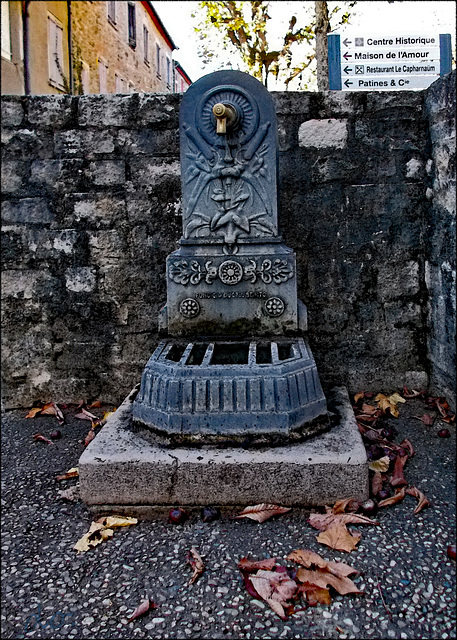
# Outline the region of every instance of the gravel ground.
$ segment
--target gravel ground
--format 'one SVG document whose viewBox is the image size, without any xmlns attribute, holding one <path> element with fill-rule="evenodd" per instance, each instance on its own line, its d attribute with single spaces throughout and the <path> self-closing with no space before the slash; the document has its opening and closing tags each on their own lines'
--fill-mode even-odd
<svg viewBox="0 0 457 640">
<path fill-rule="evenodd" d="M 89 424 L 74 418 L 74 410 L 65 411 L 67 422 L 61 429 L 64 436 L 53 445 L 33 441 L 32 435 L 38 431 L 48 436 L 58 425 L 53 415 L 24 419 L 26 411 L 7 411 L 2 418 L 2 638 L 433 638 L 455 638 L 455 562 L 447 557 L 447 546 L 455 543 L 455 426 L 450 426 L 451 438 L 437 438 L 437 431 L 446 425 L 437 420 L 431 428 L 411 416 L 424 414 L 424 404 L 415 399 L 400 407 L 400 419 L 389 418 L 398 431 L 397 443 L 408 437 L 417 451 L 405 468 L 405 478 L 428 496 L 432 506 L 414 517 L 415 500 L 408 495 L 402 503 L 378 511 L 379 526 L 357 527 L 363 536 L 356 550 L 347 555 L 316 543 L 317 532 L 307 524 L 308 511 L 296 509 L 262 524 L 229 518 L 239 509 L 224 511 L 220 520 L 203 524 L 198 508 L 192 511 L 190 519 L 183 525 L 169 525 L 165 514 L 158 514 L 154 521 L 141 521 L 135 526 L 115 530 L 114 537 L 85 553 L 77 554 L 72 546 L 88 530 L 92 517 L 82 502 L 68 502 L 59 497 L 58 490 L 77 484 L 77 479 L 57 482 L 54 476 L 77 465 Z M 332 604 L 306 608 L 297 605 L 295 613 L 283 621 L 263 602 L 254 599 L 245 591 L 236 563 L 244 555 L 256 560 L 274 556 L 284 560 L 294 548 L 313 549 L 326 559 L 346 562 L 361 573 L 353 580 L 365 595 L 332 595 Z M 194 585 L 187 584 L 192 572 L 185 555 L 194 545 L 203 558 L 206 570 Z M 159 606 L 128 624 L 129 616 L 147 594 Z"/>
</svg>

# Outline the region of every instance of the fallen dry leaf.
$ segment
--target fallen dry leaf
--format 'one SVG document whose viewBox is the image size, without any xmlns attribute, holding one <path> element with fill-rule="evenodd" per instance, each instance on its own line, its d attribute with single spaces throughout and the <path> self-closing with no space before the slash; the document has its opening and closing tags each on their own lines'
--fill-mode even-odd
<svg viewBox="0 0 457 640">
<path fill-rule="evenodd" d="M 406 489 L 406 493 L 418 499 L 418 503 L 414 511 L 415 516 L 423 509 L 430 505 L 429 501 L 422 492 L 415 487 L 411 487 Z"/>
<path fill-rule="evenodd" d="M 317 604 L 322 604 L 331 605 L 331 598 L 329 590 L 325 588 L 307 582 L 303 582 L 305 583 L 299 585 L 298 589 L 302 594 L 309 606 L 317 606 Z"/>
<path fill-rule="evenodd" d="M 406 488 L 402 487 L 401 489 L 397 489 L 396 493 L 392 496 L 383 500 L 378 503 L 378 508 L 389 506 L 397 503 L 403 500 L 405 496 L 405 492 Z"/>
<path fill-rule="evenodd" d="M 64 416 L 58 405 L 52 402 L 47 404 L 42 408 L 41 413 L 43 415 L 55 415 L 61 425 L 64 421 Z"/>
<path fill-rule="evenodd" d="M 365 403 L 365 404 L 362 405 L 361 412 L 363 414 L 365 414 L 369 416 L 375 414 L 378 410 L 377 408 L 371 405 Z"/>
<path fill-rule="evenodd" d="M 101 420 L 101 424 L 104 425 L 109 418 L 115 413 L 116 409 L 113 409 L 113 411 L 104 412 L 103 416 Z"/>
<path fill-rule="evenodd" d="M 95 437 L 95 430 L 93 426 L 91 428 L 85 437 L 84 441 L 84 445 L 87 446 Z"/>
<path fill-rule="evenodd" d="M 137 523 L 137 519 L 123 516 L 104 516 L 93 522 L 88 532 L 78 540 L 73 549 L 79 552 L 84 552 L 106 540 L 114 535 L 113 527 L 128 526 Z"/>
<path fill-rule="evenodd" d="M 101 406 L 101 402 L 102 401 L 99 400 L 95 401 L 89 405 L 89 408 L 100 408 Z"/>
<path fill-rule="evenodd" d="M 286 615 L 284 609 L 287 605 L 287 601 L 295 596 L 297 589 L 297 585 L 295 581 L 290 578 L 286 572 L 260 570 L 250 578 L 255 590 L 259 595 L 281 619 L 286 620 Z"/>
<path fill-rule="evenodd" d="M 139 606 L 136 608 L 131 616 L 127 621 L 128 623 L 141 616 L 147 613 L 149 610 L 157 608 L 158 605 L 154 603 L 151 599 L 147 598 L 141 602 Z"/>
<path fill-rule="evenodd" d="M 318 554 L 310 550 L 302 549 L 297 549 L 289 554 L 286 558 L 300 564 L 306 568 L 311 568 L 314 566 L 327 571 L 341 577 L 345 577 L 358 572 L 358 571 L 345 563 L 332 561 L 327 561 Z"/>
<path fill-rule="evenodd" d="M 25 417 L 26 418 L 33 418 L 39 413 L 42 411 L 42 407 L 35 407 L 31 409 Z"/>
<path fill-rule="evenodd" d="M 339 514 L 328 513 L 324 514 L 310 514 L 308 521 L 311 526 L 321 531 L 324 531 L 335 524 L 356 524 L 379 525 L 379 522 L 372 520 L 366 516 L 359 514 L 347 513 Z"/>
<path fill-rule="evenodd" d="M 344 499 L 338 501 L 333 505 L 332 510 L 333 513 L 336 514 L 347 512 L 355 512 L 358 508 L 359 504 L 357 500 L 352 497 Z"/>
<path fill-rule="evenodd" d="M 330 585 L 343 596 L 350 593 L 362 593 L 350 578 L 338 576 L 324 571 L 314 571 L 301 567 L 297 572 L 297 578 L 300 582 L 312 584 L 322 588 L 326 588 Z"/>
<path fill-rule="evenodd" d="M 419 396 L 422 392 L 412 389 L 411 393 L 407 388 L 405 385 L 403 388 L 403 396 L 408 399 L 411 398 Z"/>
<path fill-rule="evenodd" d="M 408 439 L 404 439 L 399 445 L 400 447 L 408 450 L 408 455 L 411 457 L 415 455 L 415 451 L 413 446 L 409 440 Z"/>
<path fill-rule="evenodd" d="M 195 547 L 192 547 L 189 552 L 187 557 L 187 561 L 191 566 L 194 572 L 192 576 L 188 582 L 188 586 L 189 585 L 193 584 L 202 574 L 204 570 L 204 564 L 201 557 Z"/>
<path fill-rule="evenodd" d="M 62 475 L 56 476 L 56 480 L 60 481 L 79 476 L 79 472 L 78 467 L 74 467 L 76 468 L 72 468 Z"/>
<path fill-rule="evenodd" d="M 375 402 L 377 402 L 378 406 L 383 412 L 388 413 L 395 417 L 399 417 L 399 411 L 395 403 L 390 401 L 388 397 L 383 394 L 379 393 L 375 398 Z"/>
<path fill-rule="evenodd" d="M 360 400 L 364 398 L 365 394 L 365 392 L 363 391 L 361 391 L 356 394 L 355 394 L 354 398 L 354 402 L 355 404 Z"/>
<path fill-rule="evenodd" d="M 33 435 L 33 439 L 36 441 L 42 441 L 47 443 L 48 444 L 54 444 L 51 440 L 45 437 L 40 433 L 38 433 Z"/>
<path fill-rule="evenodd" d="M 244 518 L 248 518 L 256 521 L 262 523 L 271 517 L 283 514 L 291 510 L 291 508 L 283 507 L 272 504 L 263 503 L 256 505 L 246 507 L 239 515 L 235 516 L 235 519 Z"/>
<path fill-rule="evenodd" d="M 408 483 L 403 474 L 403 469 L 406 462 L 409 456 L 397 456 L 394 467 L 393 475 L 390 483 L 392 487 L 397 487 L 406 486 Z"/>
<path fill-rule="evenodd" d="M 320 543 L 329 546 L 330 548 L 342 551 L 349 552 L 353 551 L 360 540 L 361 534 L 357 536 L 350 533 L 345 524 L 339 523 L 333 525 L 318 535 L 316 539 Z"/>
<path fill-rule="evenodd" d="M 389 402 L 394 403 L 392 404 L 404 403 L 407 401 L 400 395 L 396 392 L 395 393 L 389 396 L 388 397 Z"/>
<path fill-rule="evenodd" d="M 137 524 L 138 520 L 134 517 L 118 516 L 104 516 L 100 518 L 95 522 L 103 524 L 106 528 L 114 528 L 118 527 L 129 526 Z"/>
<path fill-rule="evenodd" d="M 390 462 L 390 460 L 388 456 L 384 456 L 376 460 L 374 460 L 369 463 L 369 469 L 376 472 L 384 473 L 388 470 Z"/>
<path fill-rule="evenodd" d="M 378 471 L 376 472 L 375 472 L 371 482 L 371 488 L 373 496 L 376 496 L 380 490 L 381 490 L 383 485 L 383 481 L 381 473 Z"/>
<path fill-rule="evenodd" d="M 429 414 L 425 414 L 421 416 L 413 416 L 413 418 L 415 418 L 423 422 L 423 424 L 427 426 L 431 426 L 434 424 L 435 418 Z"/>
<path fill-rule="evenodd" d="M 272 570 L 277 563 L 276 558 L 269 558 L 264 560 L 256 561 L 250 561 L 247 557 L 243 557 L 237 564 L 238 568 L 243 572 L 251 573 L 261 569 L 268 570 Z"/>
</svg>

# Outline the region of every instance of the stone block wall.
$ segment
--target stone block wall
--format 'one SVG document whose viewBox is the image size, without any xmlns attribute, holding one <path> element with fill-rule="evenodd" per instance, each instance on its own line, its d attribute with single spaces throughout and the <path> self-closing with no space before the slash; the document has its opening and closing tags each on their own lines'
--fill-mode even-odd
<svg viewBox="0 0 457 640">
<path fill-rule="evenodd" d="M 425 107 L 429 126 L 429 133 L 432 163 L 431 180 L 427 193 L 431 205 L 428 210 L 426 236 L 427 246 L 425 269 L 426 284 L 428 289 L 428 351 L 430 362 L 430 381 L 433 392 L 447 396 L 451 401 L 455 411 L 456 375 L 456 163 L 455 110 L 456 76 L 455 72 L 445 77 L 443 81 L 434 83 L 426 93 Z"/>
<path fill-rule="evenodd" d="M 166 298 L 165 260 L 181 236 L 181 195 L 178 127 L 179 95 L 136 94 L 124 95 L 4 97 L 2 101 L 3 276 L 2 280 L 3 396 L 4 407 L 28 406 L 35 400 L 73 401 L 98 397 L 117 404 L 139 380 L 145 364 L 158 341 L 157 315 Z M 273 93 L 279 122 L 279 220 L 285 243 L 297 252 L 299 296 L 308 306 L 309 338 L 324 385 L 336 382 L 356 389 L 388 390 L 402 384 L 425 386 L 431 369 L 427 348 L 429 279 L 424 239 L 432 209 L 426 190 L 431 188 L 434 165 L 424 104 L 425 92 L 372 93 L 293 93 Z"/>
</svg>

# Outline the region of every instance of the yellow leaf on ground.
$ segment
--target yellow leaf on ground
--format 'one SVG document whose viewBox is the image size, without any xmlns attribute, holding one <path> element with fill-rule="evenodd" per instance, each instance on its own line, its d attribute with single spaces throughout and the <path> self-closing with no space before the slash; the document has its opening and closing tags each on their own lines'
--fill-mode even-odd
<svg viewBox="0 0 457 640">
<path fill-rule="evenodd" d="M 107 516 L 98 519 L 97 522 L 102 523 L 105 527 L 110 528 L 116 527 L 129 526 L 135 524 L 139 521 L 135 517 L 113 516 Z"/>
<path fill-rule="evenodd" d="M 368 466 L 370 470 L 377 472 L 384 473 L 388 470 L 390 462 L 389 456 L 385 456 L 377 460 L 371 461 Z"/>
<path fill-rule="evenodd" d="M 33 407 L 25 417 L 28 418 L 33 418 L 39 413 L 42 411 L 43 407 Z"/>
<path fill-rule="evenodd" d="M 317 537 L 317 541 L 330 547 L 331 548 L 342 551 L 350 552 L 355 549 L 360 539 L 361 535 L 360 533 L 358 537 L 351 535 L 345 525 L 340 523 L 333 526 L 320 533 Z"/>
<path fill-rule="evenodd" d="M 89 531 L 80 538 L 77 542 L 73 548 L 79 552 L 84 552 L 97 545 L 103 541 L 103 539 L 98 532 L 104 528 L 103 524 L 96 522 L 92 522 Z"/>
<path fill-rule="evenodd" d="M 389 396 L 388 395 L 388 399 L 391 403 L 396 404 L 401 403 L 405 403 L 406 401 L 403 397 L 396 392 L 395 393 Z"/>
<path fill-rule="evenodd" d="M 105 516 L 92 523 L 88 532 L 75 544 L 74 549 L 79 552 L 84 552 L 113 536 L 114 532 L 112 527 L 127 526 L 137 523 L 138 519 L 120 516 Z"/>
<path fill-rule="evenodd" d="M 378 394 L 375 398 L 375 402 L 377 402 L 379 408 L 385 413 L 389 412 L 392 416 L 397 417 L 399 416 L 399 411 L 395 403 L 391 402 L 388 397 L 383 394 Z"/>
</svg>

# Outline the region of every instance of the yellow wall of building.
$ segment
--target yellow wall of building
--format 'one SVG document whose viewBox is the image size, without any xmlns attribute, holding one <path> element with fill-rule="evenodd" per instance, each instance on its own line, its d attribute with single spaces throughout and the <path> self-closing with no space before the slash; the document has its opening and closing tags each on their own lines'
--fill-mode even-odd
<svg viewBox="0 0 457 640">
<path fill-rule="evenodd" d="M 50 83 L 48 53 L 48 13 L 59 20 L 63 29 L 63 72 L 67 82 L 69 83 L 68 27 L 67 1 L 29 2 L 29 66 L 30 88 L 32 94 L 46 94 L 65 93 L 64 89 L 54 86 Z"/>
<path fill-rule="evenodd" d="M 108 2 L 75 0 L 71 3 L 72 19 L 72 36 L 73 56 L 75 60 L 80 59 L 89 66 L 89 93 L 100 93 L 98 61 L 100 57 L 108 64 L 107 77 L 107 93 L 115 93 L 115 76 L 116 72 L 124 81 L 125 93 L 132 91 L 141 92 L 173 92 L 172 65 L 172 51 L 161 34 L 159 33 L 146 10 L 140 2 L 135 2 L 136 14 L 136 45 L 134 49 L 129 45 L 128 34 L 128 2 L 120 1 L 115 2 L 116 14 L 116 22 L 114 26 L 108 19 Z M 143 33 L 143 23 L 149 31 L 149 66 L 144 61 Z M 161 47 L 163 72 L 160 79 L 157 74 L 156 59 L 156 42 Z M 171 73 L 170 87 L 166 82 L 166 55 L 170 59 Z M 79 74 L 76 68 L 75 73 L 75 89 L 78 90 Z"/>
</svg>

